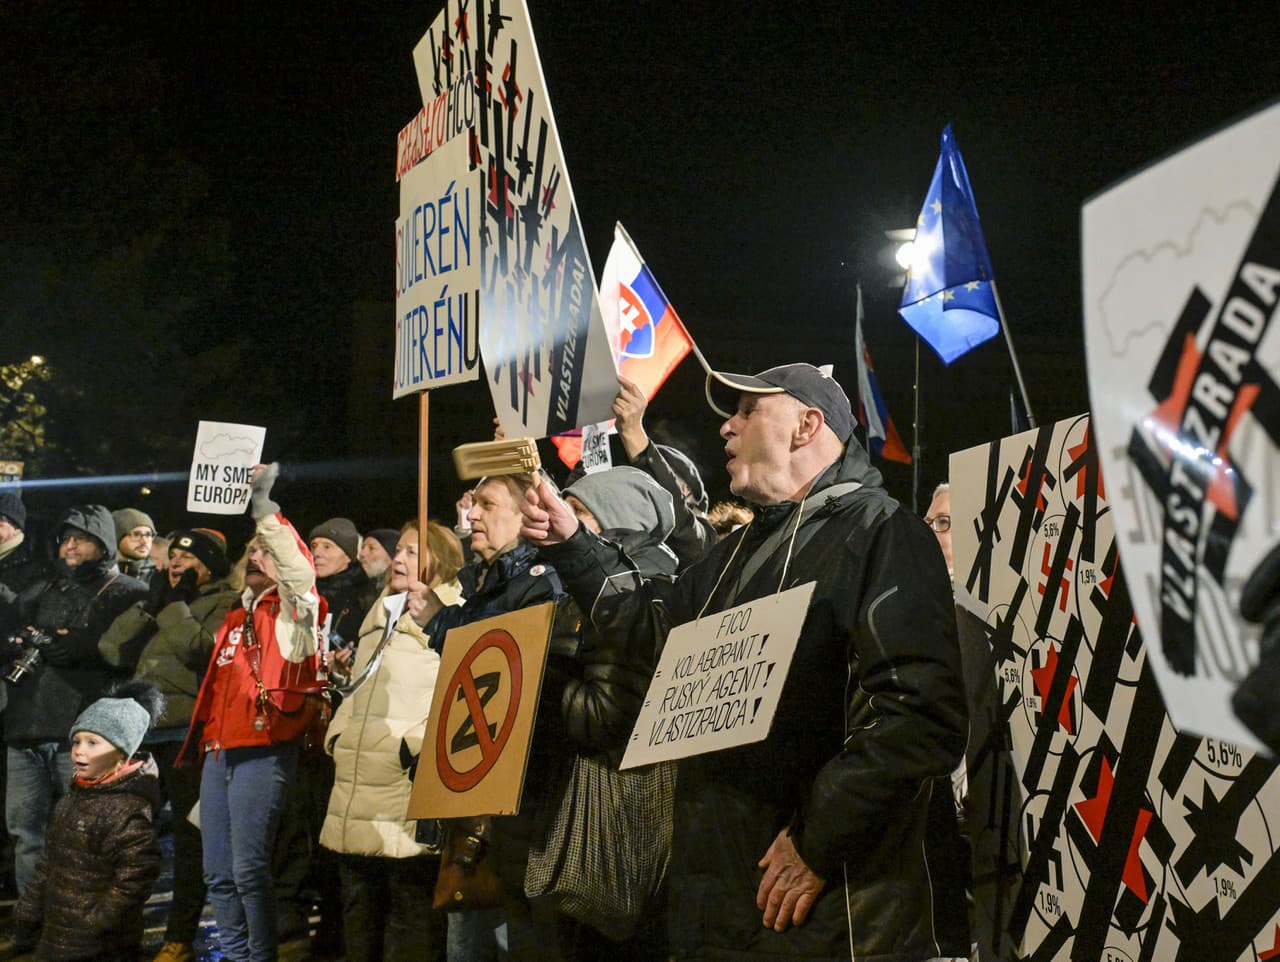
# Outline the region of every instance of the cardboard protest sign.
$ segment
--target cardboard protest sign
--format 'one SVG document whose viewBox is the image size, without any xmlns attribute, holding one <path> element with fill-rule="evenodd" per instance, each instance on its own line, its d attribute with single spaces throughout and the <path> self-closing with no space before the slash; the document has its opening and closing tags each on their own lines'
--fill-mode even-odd
<svg viewBox="0 0 1280 962">
<path fill-rule="evenodd" d="M 432 183 L 441 189 L 455 179 L 460 197 L 466 183 L 479 215 L 472 221 L 471 256 L 479 260 L 480 283 L 460 289 L 451 283 L 446 301 L 479 290 L 479 344 L 496 410 L 507 437 L 543 437 L 607 419 L 616 390 L 616 369 L 602 321 L 593 277 L 524 2 L 511 3 L 498 15 L 471 15 L 466 1 L 450 0 L 413 52 L 425 108 L 402 132 L 397 149 L 397 170 L 404 184 L 417 163 L 432 168 Z"/>
<path fill-rule="evenodd" d="M 201 420 L 198 426 L 188 487 L 187 510 L 202 513 L 231 515 L 242 514 L 248 506 L 250 491 L 249 479 L 253 465 L 260 463 L 266 432 L 264 427 Z"/>
<path fill-rule="evenodd" d="M 608 422 L 600 424 L 586 425 L 582 426 L 582 442 L 581 465 L 586 475 L 606 470 L 612 467 L 611 453 L 609 440 L 610 434 Z"/>
<path fill-rule="evenodd" d="M 982 962 L 1013 960 L 1139 960 L 1264 959 L 1280 955 L 1280 780 L 1272 760 L 1236 742 L 1180 734 L 1170 719 L 1153 672 L 1152 645 L 1134 620 L 1131 599 L 1140 589 L 1119 556 L 1124 547 L 1113 498 L 1127 496 L 1099 467 L 1098 446 L 1084 415 L 951 455 L 950 484 L 956 599 L 971 725 L 967 752 L 969 833 L 974 859 L 974 935 Z"/>
<path fill-rule="evenodd" d="M 554 604 L 546 602 L 448 631 L 408 810 L 408 818 L 446 818 L 479 815 L 515 814 L 518 810 L 544 668 Z"/>
<path fill-rule="evenodd" d="M 1280 323 L 1275 322 L 1280 293 L 1280 116 L 1279 104 L 1257 113 L 1122 181 L 1086 204 L 1082 217 L 1085 334 L 1095 426 L 1126 574 L 1134 588 L 1134 606 L 1174 722 L 1182 729 L 1259 747 L 1260 743 L 1231 710 L 1230 697 L 1258 660 L 1257 629 L 1239 616 L 1240 588 L 1265 554 L 1280 541 Z"/>
<path fill-rule="evenodd" d="M 815 585 L 810 582 L 671 629 L 620 766 L 626 768 L 696 755 L 760 741 L 768 736 Z"/>
<path fill-rule="evenodd" d="M 400 185 L 400 216 L 396 223 L 396 329 L 393 397 L 479 378 L 478 318 L 480 307 L 480 239 L 478 233 L 481 194 L 468 170 L 466 137 L 454 138 L 404 175 Z"/>
</svg>

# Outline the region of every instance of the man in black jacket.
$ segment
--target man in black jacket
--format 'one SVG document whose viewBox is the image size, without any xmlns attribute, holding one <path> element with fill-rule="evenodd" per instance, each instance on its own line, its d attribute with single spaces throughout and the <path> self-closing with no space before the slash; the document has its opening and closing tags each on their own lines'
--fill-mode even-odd
<svg viewBox="0 0 1280 962">
<path fill-rule="evenodd" d="M 19 640 L 8 644 L 6 678 L 9 702 L 5 720 L 7 763 L 6 823 L 15 841 L 15 877 L 21 891 L 34 873 L 52 806 L 67 789 L 72 773 L 69 743 L 70 726 L 81 711 L 100 696 L 111 671 L 98 653 L 99 637 L 122 611 L 147 595 L 147 585 L 117 570 L 115 526 L 109 511 L 98 504 L 70 508 L 57 527 L 58 558 L 50 575 L 30 585 L 18 598 Z"/>
<path fill-rule="evenodd" d="M 731 491 L 758 506 L 754 522 L 724 540 L 673 582 L 641 579 L 622 551 L 588 532 L 548 487 L 526 501 L 523 532 L 554 563 L 569 590 L 600 631 L 628 635 L 636 653 L 658 650 L 674 626 L 809 582 L 816 584 L 771 730 L 766 740 L 680 761 L 668 908 L 672 951 L 677 959 L 811 958 L 917 962 L 938 955 L 931 918 L 932 892 L 921 846 L 932 781 L 952 771 L 964 750 L 966 718 L 949 584 L 940 554 L 928 529 L 886 494 L 862 447 L 852 442 L 853 419 L 848 399 L 835 381 L 811 365 L 791 363 L 754 376 L 716 375 L 735 396 L 722 427 Z"/>
</svg>

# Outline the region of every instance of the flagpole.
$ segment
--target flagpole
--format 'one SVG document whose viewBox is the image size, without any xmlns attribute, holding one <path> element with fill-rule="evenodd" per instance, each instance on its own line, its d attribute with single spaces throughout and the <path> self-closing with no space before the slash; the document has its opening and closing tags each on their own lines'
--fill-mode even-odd
<svg viewBox="0 0 1280 962">
<path fill-rule="evenodd" d="M 996 283 L 992 279 L 991 288 L 999 317 L 1000 326 L 1004 334 L 1016 379 L 1023 401 L 1029 427 L 1034 428 L 1038 426 L 1032 410 L 1016 353 L 1013 345 L 1009 328 L 1003 310 Z"/>
<path fill-rule="evenodd" d="M 915 339 L 913 399 L 914 397 L 913 424 L 912 470 L 912 514 L 919 514 L 919 492 L 921 452 L 920 443 L 920 339 L 918 334 Z"/>
</svg>

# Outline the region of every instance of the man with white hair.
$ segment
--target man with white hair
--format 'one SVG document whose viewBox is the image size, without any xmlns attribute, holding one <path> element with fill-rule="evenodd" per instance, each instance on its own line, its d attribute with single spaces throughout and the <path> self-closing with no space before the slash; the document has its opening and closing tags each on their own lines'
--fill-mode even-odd
<svg viewBox="0 0 1280 962">
<path fill-rule="evenodd" d="M 932 890 L 921 844 L 932 783 L 955 768 L 965 744 L 966 716 L 950 589 L 940 554 L 926 528 L 882 489 L 880 476 L 852 436 L 854 420 L 846 394 L 828 374 L 809 364 L 786 364 L 752 376 L 718 374 L 708 378 L 708 400 L 727 419 L 721 427 L 732 493 L 755 505 L 755 520 L 721 542 L 673 582 L 641 578 L 615 547 L 591 534 L 546 485 L 525 501 L 523 534 L 557 567 L 568 589 L 601 632 L 625 635 L 635 653 L 660 649 L 674 626 L 806 583 L 816 585 L 770 732 L 764 741 L 680 760 L 670 881 L 669 927 L 674 958 L 800 958 L 916 962 L 939 955 L 932 924 Z M 718 405 L 713 388 L 733 397 Z"/>
</svg>

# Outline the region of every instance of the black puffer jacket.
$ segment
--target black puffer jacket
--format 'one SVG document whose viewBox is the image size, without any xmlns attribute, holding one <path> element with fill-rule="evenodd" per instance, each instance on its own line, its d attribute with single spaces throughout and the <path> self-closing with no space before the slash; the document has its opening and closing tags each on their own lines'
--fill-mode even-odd
<svg viewBox="0 0 1280 962">
<path fill-rule="evenodd" d="M 74 779 L 68 793 L 58 803 L 50 820 L 44 851 L 35 874 L 15 908 L 15 918 L 24 923 L 43 924 L 36 957 L 43 960 L 76 960 L 139 946 L 143 935 L 143 909 L 160 869 L 161 856 L 154 821 L 161 805 L 156 764 L 144 754 L 139 768 L 105 784 L 82 785 Z"/>
<path fill-rule="evenodd" d="M 692 620 L 700 611 L 715 612 L 807 582 L 817 583 L 769 737 L 761 742 L 680 761 L 670 882 L 670 928 L 673 953 L 680 959 L 800 958 L 913 962 L 935 956 L 929 879 L 921 842 L 931 779 L 949 774 L 962 756 L 967 725 L 949 581 L 932 534 L 885 493 L 863 450 L 854 446 L 817 479 L 807 500 L 822 504 L 802 524 L 783 584 L 784 546 L 740 585 L 738 576 L 756 548 L 777 526 L 794 524 L 799 506 L 790 503 L 758 509 L 755 522 L 727 539 L 675 581 L 641 580 L 619 549 L 581 529 L 569 542 L 544 550 L 601 633 L 625 633 L 638 657 L 661 646 L 670 627 Z M 780 830 L 789 825 L 803 860 L 828 883 L 805 924 L 781 934 L 765 928 L 755 902 L 762 871 L 756 866 Z M 838 482 L 861 482 L 862 488 L 823 501 L 822 489 Z"/>
<path fill-rule="evenodd" d="M 114 524 L 106 507 L 90 505 L 70 509 L 57 527 L 57 532 L 70 525 L 88 532 L 103 547 L 102 559 L 69 568 L 61 560 L 54 563 L 51 575 L 32 584 L 18 599 L 21 626 L 32 625 L 47 632 L 53 640 L 42 652 L 42 664 L 18 684 L 9 686 L 9 701 L 5 721 L 5 742 L 66 742 L 70 727 L 82 709 L 98 697 L 112 673 L 97 651 L 101 635 L 122 611 L 147 594 L 147 586 L 119 572 L 114 559 Z M 10 662 L 22 652 L 12 646 L 5 654 Z"/>
<path fill-rule="evenodd" d="M 330 643 L 336 645 L 342 642 L 351 643 L 358 639 L 362 622 L 380 593 L 379 585 L 367 576 L 359 564 L 353 562 L 344 570 L 324 578 L 317 579 L 316 590 L 326 600 L 332 619 Z"/>
</svg>

